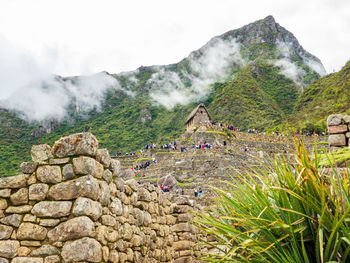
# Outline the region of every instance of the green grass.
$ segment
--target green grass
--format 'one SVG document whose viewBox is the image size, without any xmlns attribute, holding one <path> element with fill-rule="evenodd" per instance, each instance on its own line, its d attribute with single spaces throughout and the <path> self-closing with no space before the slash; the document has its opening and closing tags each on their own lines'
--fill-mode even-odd
<svg viewBox="0 0 350 263">
<path fill-rule="evenodd" d="M 349 165 L 347 166 L 350 166 L 350 150 L 348 147 L 344 147 L 343 149 L 329 153 L 319 154 L 320 161 L 320 165 L 323 166 L 334 166 L 343 162 L 347 162 Z"/>
<path fill-rule="evenodd" d="M 323 169 L 319 169 L 319 155 L 315 156 L 314 161 L 309 157 L 302 142 L 297 140 L 295 154 L 293 160 L 275 159 L 272 167 L 267 166 L 260 170 L 241 175 L 231 182 L 225 182 L 226 189 L 212 187 L 217 192 L 217 198 L 208 209 L 197 213 L 195 223 L 203 232 L 213 237 L 215 241 L 206 242 L 209 247 L 218 249 L 216 253 L 210 253 L 204 256 L 203 260 L 210 262 L 305 263 L 321 263 L 350 262 L 350 215 L 349 174 L 337 174 L 336 169 L 332 173 L 332 177 L 322 174 Z"/>
</svg>

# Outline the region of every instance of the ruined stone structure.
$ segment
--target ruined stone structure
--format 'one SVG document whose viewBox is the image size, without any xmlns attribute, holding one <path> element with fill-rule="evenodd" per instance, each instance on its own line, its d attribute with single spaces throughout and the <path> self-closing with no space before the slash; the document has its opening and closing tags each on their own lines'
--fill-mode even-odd
<svg viewBox="0 0 350 263">
<path fill-rule="evenodd" d="M 201 103 L 194 109 L 186 120 L 187 130 L 189 132 L 193 131 L 195 128 L 210 121 L 211 119 L 210 115 L 208 111 L 203 103 Z"/>
<path fill-rule="evenodd" d="M 333 114 L 328 117 L 327 121 L 327 125 L 329 137 L 329 146 L 334 150 L 335 150 L 348 146 L 350 147 L 350 116 L 338 114 Z"/>
<path fill-rule="evenodd" d="M 162 192 L 151 184 L 139 184 L 133 179 L 125 181 L 119 177 L 120 165 L 118 161 L 111 159 L 106 149 L 98 149 L 98 141 L 91 133 L 81 133 L 62 138 L 54 144 L 52 148 L 48 145 L 37 145 L 32 147 L 31 153 L 33 162 L 21 163 L 22 174 L 0 179 L 0 262 L 25 263 L 90 262 L 168 262 L 198 262 L 194 257 L 199 255 L 202 247 L 195 245 L 200 235 L 190 223 L 192 216 L 187 212 L 198 208 L 195 203 L 182 196 L 176 197 Z"/>
</svg>

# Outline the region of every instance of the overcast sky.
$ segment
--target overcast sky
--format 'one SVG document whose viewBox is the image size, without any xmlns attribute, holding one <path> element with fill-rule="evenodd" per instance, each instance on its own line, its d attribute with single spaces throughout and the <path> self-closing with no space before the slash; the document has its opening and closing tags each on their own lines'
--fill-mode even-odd
<svg viewBox="0 0 350 263">
<path fill-rule="evenodd" d="M 67 75 L 85 74 L 105 70 L 112 73 L 133 70 L 142 65 L 168 64 L 177 62 L 206 43 L 210 38 L 272 14 L 278 23 L 293 33 L 304 48 L 321 59 L 327 71 L 339 70 L 350 57 L 350 0 L 257 0 L 253 1 L 245 0 L 236 1 L 232 0 L 139 0 L 0 0 L 0 74 L 17 74 L 25 71 L 30 79 L 31 71 Z M 14 78 L 7 78 L 9 82 Z"/>
</svg>

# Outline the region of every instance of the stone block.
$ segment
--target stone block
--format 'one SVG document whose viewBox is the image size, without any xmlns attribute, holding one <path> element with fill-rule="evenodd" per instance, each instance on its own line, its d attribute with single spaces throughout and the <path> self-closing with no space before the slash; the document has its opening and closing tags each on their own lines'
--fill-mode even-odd
<svg viewBox="0 0 350 263">
<path fill-rule="evenodd" d="M 49 164 L 52 165 L 57 165 L 64 164 L 68 163 L 70 158 L 68 157 L 66 158 L 62 158 L 50 159 Z"/>
<path fill-rule="evenodd" d="M 26 174 L 30 174 L 34 173 L 36 169 L 38 164 L 34 162 L 22 162 L 20 166 L 20 168 L 22 172 L 22 173 Z"/>
<path fill-rule="evenodd" d="M 100 193 L 99 183 L 95 178 L 90 175 L 86 175 L 70 181 L 60 183 L 55 185 L 50 188 L 48 196 L 52 199 L 57 200 L 68 200 L 75 199 L 79 197 L 85 197 L 90 198 L 94 200 L 98 200 Z"/>
<path fill-rule="evenodd" d="M 49 183 L 53 184 L 60 183 L 62 180 L 62 176 L 61 169 L 59 166 L 55 166 L 43 165 L 45 166 L 40 166 L 37 170 L 37 179 L 44 183 Z"/>
<path fill-rule="evenodd" d="M 18 214 L 14 214 L 7 216 L 1 219 L 0 222 L 3 224 L 10 225 L 15 227 L 19 227 L 20 224 L 22 219 L 22 215 Z"/>
<path fill-rule="evenodd" d="M 47 244 L 45 244 L 40 247 L 34 250 L 30 253 L 30 256 L 35 257 L 40 257 L 54 255 L 58 255 L 60 254 L 59 250 L 55 247 L 51 245 Z"/>
<path fill-rule="evenodd" d="M 20 189 L 10 196 L 11 201 L 13 205 L 18 205 L 27 204 L 28 202 L 28 189 L 26 188 L 22 188 Z"/>
<path fill-rule="evenodd" d="M 339 125 L 337 126 L 329 126 L 328 129 L 328 134 L 340 134 L 345 133 L 349 130 L 348 129 L 347 125 Z"/>
<path fill-rule="evenodd" d="M 46 237 L 47 233 L 47 229 L 41 226 L 35 224 L 29 223 L 22 223 L 19 227 L 17 233 L 17 238 L 20 240 L 44 240 Z"/>
<path fill-rule="evenodd" d="M 5 199 L 0 199 L 0 210 L 3 210 L 7 208 L 8 207 L 7 200 Z"/>
<path fill-rule="evenodd" d="M 52 255 L 54 256 L 49 256 L 45 257 L 44 262 L 45 263 L 60 263 L 61 261 L 59 256 L 57 255 Z"/>
<path fill-rule="evenodd" d="M 11 226 L 4 225 L 0 224 L 0 238 L 1 240 L 8 239 L 11 237 L 13 229 Z"/>
<path fill-rule="evenodd" d="M 100 191 L 99 202 L 104 206 L 108 206 L 108 205 L 110 201 L 110 196 L 111 198 L 109 187 L 107 183 L 108 182 L 103 181 L 99 181 Z"/>
<path fill-rule="evenodd" d="M 18 256 L 21 257 L 25 257 L 29 255 L 31 251 L 31 249 L 27 247 L 23 247 L 23 246 L 19 248 L 17 252 L 18 252 Z"/>
<path fill-rule="evenodd" d="M 10 197 L 11 193 L 11 189 L 1 189 L 0 192 L 0 198 L 5 198 Z"/>
<path fill-rule="evenodd" d="M 39 183 L 37 184 L 33 184 L 29 186 L 29 200 L 33 200 L 40 201 L 45 199 L 47 195 L 49 190 L 49 186 L 46 184 Z"/>
<path fill-rule="evenodd" d="M 176 251 L 187 250 L 191 248 L 191 242 L 186 240 L 182 240 L 180 241 L 174 242 L 173 245 L 173 249 Z"/>
<path fill-rule="evenodd" d="M 119 172 L 120 174 L 121 166 L 120 161 L 115 159 L 111 159 L 110 166 L 111 167 L 109 167 L 114 177 L 118 176 Z"/>
<path fill-rule="evenodd" d="M 40 144 L 42 145 L 33 145 L 31 151 L 31 155 L 33 162 L 36 162 L 40 164 L 47 164 L 49 159 L 53 157 L 51 152 L 51 148 L 49 145 L 45 144 Z"/>
<path fill-rule="evenodd" d="M 75 173 L 75 174 L 84 175 L 90 174 L 96 178 L 100 179 L 103 177 L 104 171 L 103 165 L 98 162 L 94 159 L 90 157 L 84 156 L 79 156 L 81 157 L 74 158 L 73 161 L 73 169 Z"/>
<path fill-rule="evenodd" d="M 0 178 L 0 188 L 20 188 L 26 186 L 26 176 L 23 174 L 21 174 L 16 176 L 4 177 Z"/>
<path fill-rule="evenodd" d="M 20 206 L 11 206 L 6 209 L 5 212 L 11 214 L 20 214 L 27 213 L 31 211 L 32 207 L 31 205 L 24 205 Z"/>
<path fill-rule="evenodd" d="M 10 262 L 15 263 L 44 263 L 43 258 L 33 257 L 17 257 L 15 258 Z"/>
<path fill-rule="evenodd" d="M 176 232 L 191 232 L 192 230 L 192 228 L 190 224 L 188 223 L 181 223 L 171 226 L 171 231 Z"/>
<path fill-rule="evenodd" d="M 348 115 L 344 115 L 346 116 L 343 116 L 344 123 L 346 124 L 350 124 L 350 116 Z"/>
<path fill-rule="evenodd" d="M 33 209 L 31 210 L 32 214 L 33 214 L 39 217 L 50 217 L 57 218 L 67 216 L 71 215 L 70 214 L 71 209 L 72 205 L 72 202 L 68 201 L 42 201 L 34 205 Z"/>
<path fill-rule="evenodd" d="M 71 164 L 67 164 L 63 167 L 62 172 L 63 179 L 64 181 L 74 179 L 75 175 L 73 168 L 73 165 Z"/>
<path fill-rule="evenodd" d="M 90 218 L 85 216 L 83 216 L 74 218 L 62 223 L 53 229 L 48 232 L 48 237 L 50 242 L 63 241 L 78 239 L 84 237 L 94 237 L 96 233 L 95 232 L 95 228 L 94 223 Z"/>
<path fill-rule="evenodd" d="M 341 124 L 342 122 L 342 118 L 344 117 L 340 114 L 334 114 L 330 115 L 327 119 L 327 126 L 336 126 Z"/>
<path fill-rule="evenodd" d="M 102 258 L 102 247 L 99 242 L 94 239 L 86 237 L 72 242 L 66 242 L 63 247 L 62 252 L 62 257 L 65 263 L 66 262 L 79 262 L 83 261 L 92 262 L 101 262 Z"/>
<path fill-rule="evenodd" d="M 107 149 L 98 149 L 97 152 L 96 158 L 98 162 L 99 162 L 106 168 L 108 168 L 109 167 L 111 162 L 111 158 Z"/>
<path fill-rule="evenodd" d="M 17 254 L 17 250 L 19 249 L 20 245 L 21 244 L 17 241 L 11 240 L 8 240 L 4 241 L 0 241 L 0 257 L 9 258 L 14 258 Z"/>
<path fill-rule="evenodd" d="M 83 216 L 83 215 L 91 217 L 94 221 L 96 221 L 101 217 L 102 213 L 102 208 L 101 203 L 92 200 L 88 198 L 80 197 L 74 202 L 72 213 L 75 216 Z"/>
<path fill-rule="evenodd" d="M 346 144 L 346 139 L 344 134 L 335 134 L 333 135 L 329 135 L 328 140 L 330 146 L 345 146 Z"/>
<path fill-rule="evenodd" d="M 61 138 L 60 140 L 56 141 L 52 148 L 52 153 L 56 156 L 61 158 L 63 157 L 79 155 L 96 156 L 97 151 L 98 147 L 98 142 L 94 135 L 90 133 L 86 132 L 84 133 L 79 133 L 70 135 L 66 137 Z"/>
<path fill-rule="evenodd" d="M 346 132 L 345 135 L 346 138 L 350 138 L 350 132 Z"/>
<path fill-rule="evenodd" d="M 39 225 L 40 224 L 41 226 L 48 227 L 53 227 L 59 224 L 60 222 L 60 220 L 58 219 L 40 219 Z"/>
</svg>

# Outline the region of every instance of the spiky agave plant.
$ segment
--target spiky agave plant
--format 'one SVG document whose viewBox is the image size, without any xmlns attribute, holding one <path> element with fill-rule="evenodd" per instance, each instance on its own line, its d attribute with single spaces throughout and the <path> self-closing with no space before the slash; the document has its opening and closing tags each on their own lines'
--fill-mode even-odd
<svg viewBox="0 0 350 263">
<path fill-rule="evenodd" d="M 350 207 L 348 174 L 338 174 L 337 169 L 332 169 L 332 175 L 326 175 L 318 165 L 317 150 L 314 160 L 310 158 L 302 141 L 296 140 L 295 158 L 291 161 L 284 158 L 276 159 L 272 168 L 266 166 L 262 170 L 239 176 L 239 181 L 225 182 L 229 187 L 225 189 L 214 188 L 218 195 L 212 206 L 208 210 L 195 215 L 195 224 L 207 234 L 212 237 L 213 242 L 206 242 L 210 249 L 203 259 L 210 262 L 250 262 L 303 263 L 350 262 Z"/>
</svg>

